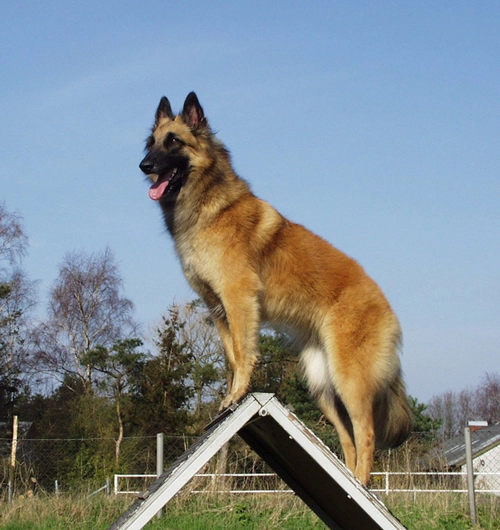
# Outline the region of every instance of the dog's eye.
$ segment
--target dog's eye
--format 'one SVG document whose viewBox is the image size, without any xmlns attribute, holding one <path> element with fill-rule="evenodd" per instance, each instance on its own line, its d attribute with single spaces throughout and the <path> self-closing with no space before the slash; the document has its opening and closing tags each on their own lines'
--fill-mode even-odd
<svg viewBox="0 0 500 530">
<path fill-rule="evenodd" d="M 183 144 L 182 140 L 181 140 L 175 136 L 171 133 L 166 137 L 166 138 L 164 142 L 165 147 L 167 148 L 175 146 L 179 146 Z"/>
</svg>

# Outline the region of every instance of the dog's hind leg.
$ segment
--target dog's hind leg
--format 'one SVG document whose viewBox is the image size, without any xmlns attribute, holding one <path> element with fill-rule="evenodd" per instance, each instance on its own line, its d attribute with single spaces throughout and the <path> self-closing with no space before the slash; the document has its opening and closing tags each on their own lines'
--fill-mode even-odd
<svg viewBox="0 0 500 530">
<path fill-rule="evenodd" d="M 324 394 L 317 397 L 318 405 L 325 415 L 333 424 L 338 434 L 345 458 L 346 465 L 364 485 L 368 484 L 373 463 L 373 457 L 375 446 L 375 434 L 373 416 L 373 399 L 362 383 L 353 377 L 346 384 L 342 384 L 335 391 L 339 394 L 332 397 Z"/>
<path fill-rule="evenodd" d="M 346 467 L 355 474 L 356 467 L 356 450 L 353 432 L 351 423 L 344 406 L 336 396 L 333 398 L 331 393 L 323 394 L 317 397 L 317 402 L 320 409 L 326 417 L 333 425 L 338 435 L 344 456 Z"/>
<path fill-rule="evenodd" d="M 338 434 L 347 466 L 364 485 L 368 484 L 373 461 L 373 456 L 375 445 L 375 437 L 373 415 L 374 394 L 369 383 L 363 376 L 363 369 L 354 363 L 334 366 L 326 351 L 318 347 L 308 347 L 301 353 L 301 364 L 305 373 L 310 389 L 323 413 L 334 426 Z"/>
<path fill-rule="evenodd" d="M 337 406 L 337 411 L 341 410 L 346 412 L 340 415 L 341 423 L 347 431 L 354 442 L 356 458 L 354 471 L 356 476 L 364 485 L 368 484 L 373 463 L 373 458 L 375 447 L 375 434 L 373 414 L 373 410 L 376 393 L 369 382 L 361 375 L 364 370 L 351 365 L 347 371 L 343 368 L 341 377 L 336 377 L 335 384 L 335 390 L 339 400 L 341 400 L 342 406 Z M 342 433 L 342 427 L 339 428 L 339 422 L 332 419 L 337 429 L 345 452 L 345 442 L 349 446 L 351 442 Z M 352 469 L 352 459 L 350 459 L 348 468 Z"/>
<path fill-rule="evenodd" d="M 321 348 L 313 347 L 306 347 L 301 354 L 300 362 L 310 389 L 317 402 L 319 408 L 336 429 L 344 455 L 346 467 L 354 473 L 356 466 L 356 451 L 352 426 L 347 412 L 343 404 L 336 394 L 329 374 L 330 368 L 326 359 L 326 354 Z"/>
<path fill-rule="evenodd" d="M 351 401 L 346 407 L 352 422 L 357 455 L 355 471 L 356 477 L 366 486 L 370 480 L 370 474 L 373 464 L 375 445 L 375 434 L 373 420 L 373 408 L 370 402 L 363 403 L 356 399 L 353 404 Z"/>
</svg>

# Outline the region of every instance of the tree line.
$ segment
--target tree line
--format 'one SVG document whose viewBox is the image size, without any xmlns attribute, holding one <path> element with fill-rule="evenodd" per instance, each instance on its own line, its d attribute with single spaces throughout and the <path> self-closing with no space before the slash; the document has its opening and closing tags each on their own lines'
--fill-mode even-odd
<svg viewBox="0 0 500 530">
<path fill-rule="evenodd" d="M 469 420 L 480 420 L 487 421 L 490 425 L 500 423 L 500 374 L 487 372 L 476 387 L 469 387 L 457 392 L 453 391 L 446 391 L 430 399 L 427 409 L 429 416 L 441 422 L 440 433 L 442 438 L 447 439 L 462 433 Z"/>
<path fill-rule="evenodd" d="M 13 415 L 35 423 L 39 438 L 113 438 L 115 442 L 114 463 L 119 468 L 122 442 L 125 437 L 160 433 L 197 435 L 216 414 L 221 397 L 226 392 L 228 371 L 222 347 L 216 331 L 203 305 L 198 300 L 182 305 L 171 305 L 146 340 L 140 325 L 134 318 L 132 301 L 124 295 L 122 278 L 112 251 L 109 247 L 98 253 L 72 252 L 65 255 L 60 263 L 57 277 L 50 291 L 44 318 L 36 320 L 32 313 L 37 300 L 37 282 L 28 278 L 22 267 L 28 243 L 21 216 L 0 203 L 0 421 L 9 422 Z M 281 333 L 264 332 L 260 338 L 260 358 L 253 380 L 253 390 L 275 393 L 287 404 L 330 445 L 335 445 L 335 435 L 314 404 L 297 369 L 297 353 Z M 492 422 L 500 421 L 500 377 L 487 374 L 479 389 L 455 393 L 445 393 L 432 399 L 427 406 L 411 398 L 417 431 L 451 436 L 460 430 L 467 419 L 487 419 Z"/>
</svg>

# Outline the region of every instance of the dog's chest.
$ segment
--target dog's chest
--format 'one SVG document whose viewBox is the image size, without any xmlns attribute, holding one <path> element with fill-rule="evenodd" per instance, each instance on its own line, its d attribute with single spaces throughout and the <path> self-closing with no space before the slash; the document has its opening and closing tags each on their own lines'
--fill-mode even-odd
<svg viewBox="0 0 500 530">
<path fill-rule="evenodd" d="M 200 280 L 200 275 L 199 258 L 197 258 L 197 253 L 190 249 L 186 251 L 178 253 L 180 258 L 182 268 L 185 276 L 188 282 L 192 288 L 198 291 L 197 285 Z"/>
<path fill-rule="evenodd" d="M 215 245 L 211 244 L 202 237 L 190 237 L 188 238 L 182 238 L 176 241 L 176 250 L 179 257 L 184 274 L 191 287 L 199 294 L 202 286 L 207 284 L 212 285 L 214 273 L 218 269 L 219 259 L 219 248 Z"/>
</svg>

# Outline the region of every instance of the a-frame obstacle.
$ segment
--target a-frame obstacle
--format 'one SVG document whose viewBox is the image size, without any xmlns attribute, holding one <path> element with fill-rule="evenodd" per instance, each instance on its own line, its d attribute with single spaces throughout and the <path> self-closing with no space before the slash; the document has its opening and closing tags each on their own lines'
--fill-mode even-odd
<svg viewBox="0 0 500 530">
<path fill-rule="evenodd" d="M 109 530 L 138 530 L 143 528 L 180 490 L 235 434 L 239 434 L 257 454 L 267 462 L 273 469 L 322 520 L 328 528 L 339 530 L 405 530 L 404 526 L 394 517 L 380 501 L 361 485 L 330 450 L 290 411 L 284 407 L 273 394 L 255 393 L 249 395 L 237 406 L 218 417 L 201 437 L 133 503 L 131 507 L 111 526 Z"/>
</svg>

